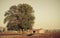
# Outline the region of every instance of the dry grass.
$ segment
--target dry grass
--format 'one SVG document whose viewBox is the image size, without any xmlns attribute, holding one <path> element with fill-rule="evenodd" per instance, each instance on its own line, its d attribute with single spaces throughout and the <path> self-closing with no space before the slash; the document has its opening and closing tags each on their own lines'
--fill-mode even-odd
<svg viewBox="0 0 60 38">
<path fill-rule="evenodd" d="M 21 35 L 18 33 L 0 33 L 0 38 L 60 38 L 60 32 L 47 32 L 49 33 L 39 34 L 35 34 L 31 36 L 27 36 L 26 34 Z"/>
</svg>

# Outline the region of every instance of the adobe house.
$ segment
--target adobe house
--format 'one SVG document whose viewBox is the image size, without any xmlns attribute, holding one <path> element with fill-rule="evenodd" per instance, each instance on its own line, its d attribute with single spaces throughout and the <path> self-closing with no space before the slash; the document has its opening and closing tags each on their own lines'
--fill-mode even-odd
<svg viewBox="0 0 60 38">
<path fill-rule="evenodd" d="M 45 33 L 47 31 L 41 28 L 39 29 L 39 33 Z"/>
<path fill-rule="evenodd" d="M 35 29 L 24 31 L 24 34 L 38 34 L 45 33 L 45 30 L 41 28 L 42 29 Z"/>
<path fill-rule="evenodd" d="M 45 30 L 41 28 L 39 29 L 35 29 L 31 30 L 34 32 L 32 33 L 38 34 L 45 33 Z"/>
</svg>

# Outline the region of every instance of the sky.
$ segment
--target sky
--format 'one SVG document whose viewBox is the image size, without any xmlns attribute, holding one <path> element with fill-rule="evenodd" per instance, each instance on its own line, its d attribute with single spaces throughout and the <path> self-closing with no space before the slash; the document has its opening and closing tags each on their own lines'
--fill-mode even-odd
<svg viewBox="0 0 60 38">
<path fill-rule="evenodd" d="M 9 8 L 10 7 L 13 5 L 16 5 L 25 3 L 31 5 L 33 8 L 34 9 L 35 21 L 33 28 L 34 29 L 41 29 L 39 28 L 48 29 L 60 29 L 60 0 L 0 0 L 0 26 L 2 27 L 6 27 L 6 24 L 3 23 L 5 16 L 4 15 L 5 13 Z"/>
</svg>

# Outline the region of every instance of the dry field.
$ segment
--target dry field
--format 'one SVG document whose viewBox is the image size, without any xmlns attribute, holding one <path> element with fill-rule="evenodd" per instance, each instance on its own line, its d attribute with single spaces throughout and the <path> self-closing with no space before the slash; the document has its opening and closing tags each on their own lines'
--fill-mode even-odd
<svg viewBox="0 0 60 38">
<path fill-rule="evenodd" d="M 50 33 L 39 34 L 35 34 L 31 36 L 27 36 L 26 34 L 21 35 L 18 33 L 0 33 L 0 38 L 60 38 L 60 32 L 48 32 Z"/>
</svg>

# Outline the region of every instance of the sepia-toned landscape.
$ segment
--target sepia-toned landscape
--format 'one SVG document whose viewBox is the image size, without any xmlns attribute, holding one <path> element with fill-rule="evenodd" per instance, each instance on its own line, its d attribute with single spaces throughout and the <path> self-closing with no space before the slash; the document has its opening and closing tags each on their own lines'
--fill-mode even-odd
<svg viewBox="0 0 60 38">
<path fill-rule="evenodd" d="M 60 0 L 0 0 L 0 38 L 60 38 Z"/>
</svg>

